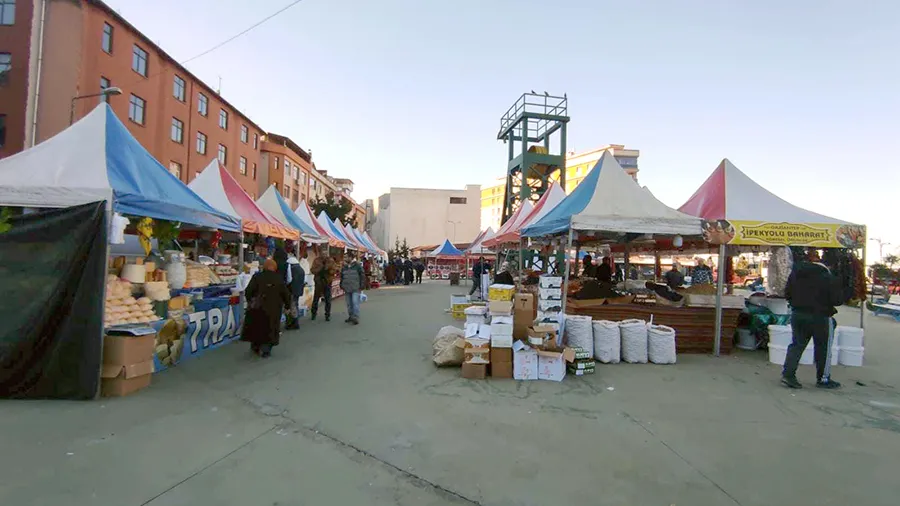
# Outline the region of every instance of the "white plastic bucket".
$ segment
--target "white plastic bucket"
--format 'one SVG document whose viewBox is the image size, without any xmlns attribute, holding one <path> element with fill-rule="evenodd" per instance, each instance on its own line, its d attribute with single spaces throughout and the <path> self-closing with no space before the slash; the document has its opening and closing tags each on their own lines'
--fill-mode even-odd
<svg viewBox="0 0 900 506">
<path fill-rule="evenodd" d="M 769 343 L 772 344 L 785 347 L 792 343 L 792 330 L 791 326 L 783 325 L 768 325 L 769 339 Z"/>
<path fill-rule="evenodd" d="M 863 365 L 864 353 L 864 347 L 841 347 L 839 353 L 839 364 L 846 366 L 852 366 L 859 367 Z"/>
<path fill-rule="evenodd" d="M 769 297 L 769 298 L 765 299 L 765 306 L 769 308 L 774 314 L 779 315 L 785 315 L 790 314 L 790 311 L 788 303 L 786 299 Z"/>
<path fill-rule="evenodd" d="M 738 336 L 738 340 L 737 347 L 744 350 L 753 350 L 757 349 L 758 345 L 757 339 L 750 329 L 744 328 L 737 329 Z"/>
<path fill-rule="evenodd" d="M 838 326 L 835 331 L 837 343 L 839 347 L 860 348 L 864 348 L 864 330 L 858 327 Z"/>
</svg>

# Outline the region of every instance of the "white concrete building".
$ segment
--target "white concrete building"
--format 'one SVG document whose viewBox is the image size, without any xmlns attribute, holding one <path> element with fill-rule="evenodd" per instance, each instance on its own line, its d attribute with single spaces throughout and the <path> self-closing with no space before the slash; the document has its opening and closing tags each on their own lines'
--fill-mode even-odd
<svg viewBox="0 0 900 506">
<path fill-rule="evenodd" d="M 481 212 L 480 185 L 467 185 L 464 190 L 404 188 L 391 188 L 390 192 L 381 196 L 373 202 L 369 227 L 370 234 L 382 249 L 387 250 L 392 248 L 397 237 L 402 242 L 404 237 L 410 247 L 437 244 L 448 238 L 453 243 L 470 242 L 480 233 Z"/>
</svg>

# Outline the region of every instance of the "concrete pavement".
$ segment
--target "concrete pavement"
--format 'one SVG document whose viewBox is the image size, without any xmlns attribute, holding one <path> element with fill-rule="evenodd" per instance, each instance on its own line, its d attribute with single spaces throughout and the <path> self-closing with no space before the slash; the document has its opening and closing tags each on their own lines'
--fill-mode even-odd
<svg viewBox="0 0 900 506">
<path fill-rule="evenodd" d="M 432 337 L 442 325 L 456 323 L 444 312 L 454 288 L 428 283 L 373 291 L 362 309 L 363 323 L 355 328 L 344 324 L 344 303 L 336 303 L 334 322 L 304 321 L 301 330 L 288 333 L 269 361 L 252 358 L 242 342 L 155 376 L 151 388 L 132 397 L 91 402 L 4 402 L 0 410 L 0 504 L 169 505 L 467 504 L 762 505 L 781 504 L 894 505 L 900 494 L 896 463 L 900 448 L 900 323 L 869 316 L 865 368 L 835 368 L 834 376 L 847 386 L 841 392 L 789 391 L 778 386 L 779 367 L 767 364 L 764 353 L 743 353 L 729 357 L 681 356 L 675 366 L 627 365 L 598 366 L 597 375 L 557 383 L 461 380 L 458 369 L 435 369 L 430 362 Z M 811 387 L 812 367 L 804 366 L 798 376 Z M 841 318 L 852 322 L 858 316 L 842 313 Z"/>
</svg>

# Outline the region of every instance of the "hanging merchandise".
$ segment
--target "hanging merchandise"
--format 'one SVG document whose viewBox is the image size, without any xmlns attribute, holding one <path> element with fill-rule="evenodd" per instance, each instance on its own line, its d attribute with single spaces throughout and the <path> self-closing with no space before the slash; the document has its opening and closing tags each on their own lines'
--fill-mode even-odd
<svg viewBox="0 0 900 506">
<path fill-rule="evenodd" d="M 792 251 L 790 247 L 785 246 L 783 247 L 773 248 L 768 269 L 767 289 L 768 293 L 784 298 L 787 281 L 794 263 Z"/>
<path fill-rule="evenodd" d="M 620 321 L 619 325 L 621 334 L 621 355 L 622 361 L 630 363 L 647 363 L 648 359 L 648 333 L 646 321 L 635 319 Z"/>
<path fill-rule="evenodd" d="M 861 301 L 865 299 L 867 294 L 865 270 L 862 260 L 851 254 L 853 259 L 854 281 L 854 298 Z"/>
<path fill-rule="evenodd" d="M 214 231 L 213 235 L 210 241 L 210 245 L 213 250 L 218 250 L 218 247 L 222 237 L 222 233 L 220 231 L 216 230 L 217 231 Z"/>
<path fill-rule="evenodd" d="M 855 279 L 852 255 L 849 250 L 837 249 L 826 249 L 822 257 L 822 262 L 829 268 L 839 287 L 840 299 L 840 303 L 843 304 L 854 298 L 856 281 Z"/>
<path fill-rule="evenodd" d="M 648 357 L 650 362 L 657 364 L 674 364 L 676 361 L 676 333 L 674 329 L 670 327 L 661 325 L 649 325 L 648 336 Z"/>
<path fill-rule="evenodd" d="M 180 233 L 181 223 L 167 220 L 155 220 L 153 231 L 153 237 L 157 239 L 158 247 L 161 251 L 172 247 L 172 242 L 177 239 L 177 238 Z"/>
<path fill-rule="evenodd" d="M 125 244 L 125 229 L 130 222 L 130 220 L 119 214 L 115 213 L 113 216 L 110 226 L 110 244 Z"/>
<path fill-rule="evenodd" d="M 149 255 L 152 248 L 151 240 L 153 236 L 153 219 L 146 217 L 139 219 L 136 227 L 138 234 L 140 243 L 144 251 L 145 255 Z"/>
<path fill-rule="evenodd" d="M 592 322 L 594 346 L 594 357 L 602 363 L 620 363 L 621 339 L 619 325 L 615 322 L 604 320 L 598 320 Z"/>
</svg>

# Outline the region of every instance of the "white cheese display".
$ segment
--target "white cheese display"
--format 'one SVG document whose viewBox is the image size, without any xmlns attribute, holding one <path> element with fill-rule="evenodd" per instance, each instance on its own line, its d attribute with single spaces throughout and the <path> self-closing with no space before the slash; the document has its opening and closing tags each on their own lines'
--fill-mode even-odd
<svg viewBox="0 0 900 506">
<path fill-rule="evenodd" d="M 647 324 L 644 320 L 631 319 L 622 321 L 619 324 L 621 335 L 621 357 L 624 362 L 633 363 L 647 363 L 648 359 L 648 335 Z"/>
<path fill-rule="evenodd" d="M 676 333 L 674 329 L 670 327 L 661 325 L 649 325 L 648 334 L 648 357 L 650 362 L 657 364 L 672 364 L 676 363 Z"/>
<path fill-rule="evenodd" d="M 160 319 L 153 311 L 152 301 L 146 297 L 135 299 L 132 295 L 132 283 L 121 279 L 111 274 L 107 279 L 104 323 L 106 327 L 117 325 L 155 322 Z"/>
<path fill-rule="evenodd" d="M 620 329 L 617 322 L 602 320 L 592 322 L 594 347 L 594 358 L 602 363 L 620 363 L 621 345 Z"/>
<path fill-rule="evenodd" d="M 216 265 L 213 269 L 214 274 L 219 277 L 220 282 L 223 284 L 235 284 L 239 272 L 232 267 L 227 265 Z"/>
</svg>

